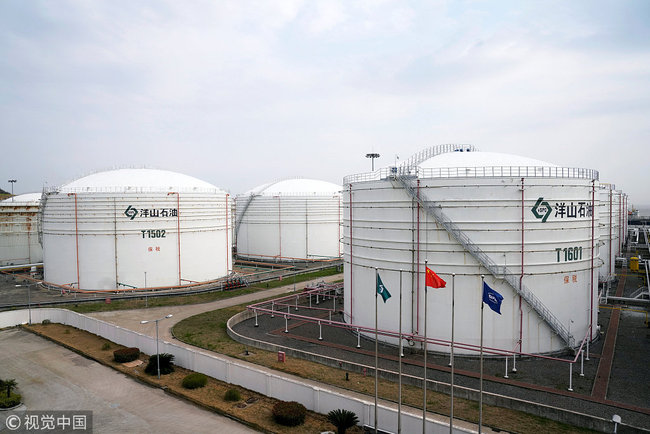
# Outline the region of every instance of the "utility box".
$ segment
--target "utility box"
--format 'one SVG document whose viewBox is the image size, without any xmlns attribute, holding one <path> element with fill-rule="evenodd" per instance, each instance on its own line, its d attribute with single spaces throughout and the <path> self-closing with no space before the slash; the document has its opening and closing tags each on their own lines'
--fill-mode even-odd
<svg viewBox="0 0 650 434">
<path fill-rule="evenodd" d="M 639 258 L 637 257 L 631 257 L 629 267 L 631 271 L 638 272 L 639 270 Z"/>
</svg>

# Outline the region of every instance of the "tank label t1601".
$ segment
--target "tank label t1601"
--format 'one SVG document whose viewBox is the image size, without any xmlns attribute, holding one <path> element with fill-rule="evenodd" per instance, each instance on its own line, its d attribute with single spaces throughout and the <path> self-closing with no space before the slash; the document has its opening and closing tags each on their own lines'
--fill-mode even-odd
<svg viewBox="0 0 650 434">
<path fill-rule="evenodd" d="M 555 249 L 557 256 L 557 262 L 565 262 L 570 261 L 581 260 L 583 256 L 583 247 L 569 247 L 567 248 L 557 248 Z"/>
</svg>

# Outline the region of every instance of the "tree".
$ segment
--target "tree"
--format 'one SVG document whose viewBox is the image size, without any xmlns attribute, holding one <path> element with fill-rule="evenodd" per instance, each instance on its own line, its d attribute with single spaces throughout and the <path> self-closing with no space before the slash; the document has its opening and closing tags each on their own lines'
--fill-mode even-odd
<svg viewBox="0 0 650 434">
<path fill-rule="evenodd" d="M 15 379 L 10 379 L 8 380 L 0 380 L 0 388 L 5 389 L 6 387 L 6 392 L 7 398 L 9 398 L 13 389 L 17 387 L 17 383 Z"/>
<path fill-rule="evenodd" d="M 333 424 L 336 428 L 338 434 L 345 434 L 346 430 L 358 424 L 359 420 L 355 413 L 349 410 L 341 409 L 336 409 L 338 410 L 333 410 L 328 413 L 327 416 L 328 421 Z"/>
</svg>

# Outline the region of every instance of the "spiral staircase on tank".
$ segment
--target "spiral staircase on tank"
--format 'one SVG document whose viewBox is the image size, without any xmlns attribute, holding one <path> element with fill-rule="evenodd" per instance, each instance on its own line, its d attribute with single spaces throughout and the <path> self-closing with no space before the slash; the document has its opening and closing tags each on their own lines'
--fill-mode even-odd
<svg viewBox="0 0 650 434">
<path fill-rule="evenodd" d="M 426 213 L 430 215 L 473 257 L 496 278 L 505 280 L 531 307 L 571 349 L 575 346 L 575 339 L 569 331 L 542 301 L 521 281 L 519 276 L 504 266 L 499 266 L 477 245 L 472 241 L 470 237 L 443 213 L 441 205 L 435 202 L 426 200 L 417 193 L 411 181 L 417 178 L 417 167 L 403 165 L 391 178 L 406 191 L 406 193 L 424 209 Z M 436 155 L 450 151 L 441 149 L 439 153 L 432 150 L 429 154 Z"/>
</svg>

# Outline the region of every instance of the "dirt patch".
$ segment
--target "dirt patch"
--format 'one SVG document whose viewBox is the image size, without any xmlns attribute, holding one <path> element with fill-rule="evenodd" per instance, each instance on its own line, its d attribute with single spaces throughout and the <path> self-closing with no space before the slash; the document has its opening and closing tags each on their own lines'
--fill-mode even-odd
<svg viewBox="0 0 650 434">
<path fill-rule="evenodd" d="M 156 376 L 145 375 L 143 364 L 148 363 L 148 355 L 140 354 L 140 365 L 131 367 L 113 361 L 113 351 L 124 347 L 93 334 L 65 325 L 52 323 L 46 325 L 36 324 L 25 328 L 83 355 L 150 385 L 163 388 L 166 392 L 185 399 L 203 407 L 232 418 L 261 431 L 275 433 L 317 433 L 334 430 L 333 426 L 327 422 L 326 417 L 317 413 L 309 412 L 303 425 L 296 427 L 284 427 L 275 423 L 272 419 L 271 409 L 277 400 L 265 396 L 237 386 L 219 381 L 209 377 L 206 387 L 191 390 L 183 388 L 181 384 L 184 377 L 193 371 L 176 366 L 173 373 L 162 376 L 159 381 Z M 243 400 L 236 402 L 227 402 L 223 398 L 228 389 L 238 389 Z M 361 428 L 347 431 L 353 433 L 362 433 Z M 110 344 L 110 349 L 104 349 L 106 342 Z"/>
</svg>

